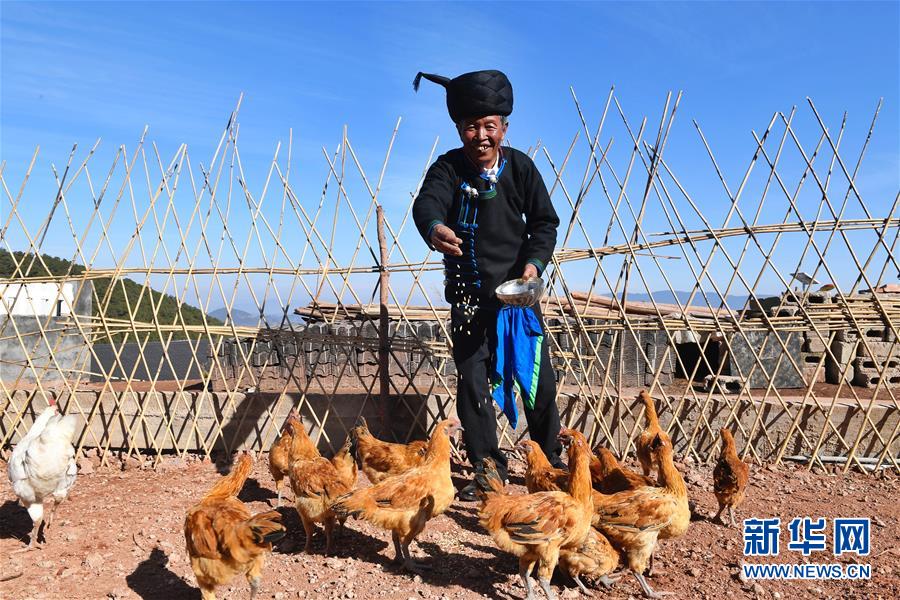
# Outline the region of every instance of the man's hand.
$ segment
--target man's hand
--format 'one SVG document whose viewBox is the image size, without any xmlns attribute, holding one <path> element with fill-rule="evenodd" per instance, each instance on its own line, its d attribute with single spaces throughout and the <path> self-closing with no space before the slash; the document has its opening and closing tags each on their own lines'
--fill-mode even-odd
<svg viewBox="0 0 900 600">
<path fill-rule="evenodd" d="M 526 281 L 530 279 L 537 278 L 538 274 L 537 268 L 533 263 L 528 263 L 525 267 L 522 274 L 521 279 Z"/>
<path fill-rule="evenodd" d="M 441 253 L 454 256 L 462 256 L 462 251 L 460 247 L 462 240 L 458 238 L 452 229 L 444 225 L 437 224 L 433 229 L 430 240 L 434 248 Z"/>
</svg>

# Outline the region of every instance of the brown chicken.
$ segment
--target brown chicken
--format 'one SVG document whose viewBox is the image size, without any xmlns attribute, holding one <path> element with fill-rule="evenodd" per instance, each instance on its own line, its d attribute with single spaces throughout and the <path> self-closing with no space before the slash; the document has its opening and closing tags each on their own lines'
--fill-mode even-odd
<svg viewBox="0 0 900 600">
<path fill-rule="evenodd" d="M 526 463 L 525 483 L 529 493 L 533 493 L 541 491 L 563 491 L 568 489 L 569 472 L 565 470 L 553 467 L 538 443 L 531 440 L 524 440 L 517 445 L 517 449 L 522 455 Z"/>
<path fill-rule="evenodd" d="M 651 457 L 656 459 L 660 469 L 661 487 L 646 486 L 605 496 L 595 506 L 599 530 L 622 552 L 625 564 L 638 581 L 645 596 L 649 598 L 661 598 L 666 592 L 657 593 L 649 586 L 643 574 L 646 569 L 660 537 L 674 537 L 684 532 L 689 524 L 690 512 L 687 506 L 687 495 L 683 480 L 674 467 L 671 443 L 664 439 L 662 435 L 656 435 L 650 443 Z"/>
<path fill-rule="evenodd" d="M 661 435 L 665 439 L 669 439 L 669 436 L 661 429 L 653 399 L 646 390 L 642 390 L 639 394 L 639 399 L 641 399 L 645 407 L 645 416 L 647 425 L 641 433 L 635 443 L 637 457 L 640 463 L 644 476 L 651 476 L 653 465 L 652 452 L 650 447 L 652 442 L 657 435 Z"/>
<path fill-rule="evenodd" d="M 595 529 L 591 527 L 583 544 L 577 549 L 562 548 L 560 552 L 559 568 L 573 579 L 584 594 L 591 596 L 590 592 L 579 578 L 583 575 L 590 580 L 595 580 L 608 588 L 622 576 L 620 574 L 610 575 L 618 566 L 620 559 L 620 553 L 610 543 L 606 537 Z"/>
<path fill-rule="evenodd" d="M 543 451 L 537 443 L 526 440 L 519 444 L 518 449 L 525 455 L 527 464 L 525 478 L 527 487 L 530 493 L 546 491 L 564 491 L 568 489 L 568 471 L 552 467 Z M 592 490 L 593 500 L 595 504 L 603 498 L 600 492 Z M 597 518 L 595 514 L 593 525 L 597 525 Z M 589 461 L 593 461 L 595 457 L 591 455 Z"/>
<path fill-rule="evenodd" d="M 667 437 L 660 435 L 651 444 L 654 457 L 659 471 L 658 486 L 664 488 L 677 499 L 675 510 L 669 523 L 659 532 L 659 540 L 673 539 L 682 535 L 686 532 L 690 524 L 691 511 L 686 486 L 684 480 L 674 463 L 672 442 Z M 651 554 L 649 575 L 653 575 L 654 558 Z"/>
<path fill-rule="evenodd" d="M 358 465 L 372 484 L 376 484 L 391 476 L 398 475 L 422 464 L 428 446 L 427 442 L 418 440 L 405 444 L 390 443 L 375 438 L 370 432 L 364 418 L 360 417 L 357 426 L 351 430 Z"/>
<path fill-rule="evenodd" d="M 296 460 L 291 466 L 289 475 L 291 486 L 295 496 L 295 505 L 306 534 L 304 552 L 310 552 L 312 538 L 316 522 L 323 523 L 326 539 L 326 554 L 330 554 L 332 547 L 332 532 L 338 519 L 330 507 L 338 497 L 351 491 L 355 485 L 357 476 L 357 466 L 350 452 L 351 440 L 348 438 L 343 446 L 330 461 L 322 457 Z M 340 519 L 341 526 L 345 519 Z"/>
<path fill-rule="evenodd" d="M 277 506 L 281 507 L 282 485 L 283 480 L 288 477 L 291 462 L 297 458 L 291 456 L 294 434 L 294 429 L 298 426 L 302 428 L 302 423 L 292 409 L 283 427 L 280 435 L 272 445 L 269 452 L 269 468 L 274 480 L 277 493 Z"/>
<path fill-rule="evenodd" d="M 560 433 L 561 440 L 567 447 L 572 472 L 567 491 L 546 491 L 515 496 L 506 494 L 493 461 L 486 461 L 485 472 L 476 474 L 476 480 L 482 500 L 478 519 L 500 549 L 519 557 L 519 573 L 527 592 L 527 599 L 534 599 L 530 575 L 536 563 L 539 583 L 549 599 L 555 600 L 557 596 L 550 586 L 550 578 L 559 560 L 562 549 L 577 550 L 583 546 L 590 530 L 593 506 L 589 467 L 590 451 L 583 435 L 575 430 L 563 429 Z"/>
<path fill-rule="evenodd" d="M 714 519 L 724 524 L 721 515 L 724 509 L 728 508 L 729 519 L 731 527 L 735 525 L 733 513 L 733 509 L 742 503 L 749 478 L 749 465 L 738 458 L 734 439 L 730 431 L 723 428 L 720 432 L 722 443 L 721 453 L 713 472 L 714 486 L 714 492 L 719 505 L 719 509 Z"/>
<path fill-rule="evenodd" d="M 636 489 L 643 486 L 655 486 L 657 482 L 650 478 L 639 474 L 621 465 L 611 451 L 604 447 L 599 447 L 597 451 L 599 468 L 592 470 L 592 482 L 595 489 L 605 494 L 612 494 L 631 489 Z"/>
<path fill-rule="evenodd" d="M 242 454 L 231 474 L 221 478 L 200 501 L 187 512 L 184 528 L 187 552 L 190 558 L 191 566 L 201 590 L 203 600 L 215 600 L 215 587 L 226 583 L 238 574 L 244 573 L 251 587 L 251 599 L 255 597 L 259 589 L 265 553 L 272 551 L 272 543 L 285 536 L 285 529 L 280 522 L 281 515 L 276 511 L 269 511 L 252 516 L 247 508 L 237 497 L 252 468 L 252 461 L 248 454 Z"/>
<path fill-rule="evenodd" d="M 428 520 L 443 513 L 450 505 L 455 495 L 450 470 L 450 435 L 461 428 L 458 420 L 452 419 L 440 422 L 436 427 L 429 441 L 424 461 L 421 465 L 401 474 L 386 479 L 375 485 L 341 496 L 332 507 L 334 514 L 340 518 L 351 516 L 364 519 L 380 527 L 391 531 L 395 554 L 395 562 L 401 562 L 407 570 L 418 572 L 422 567 L 413 560 L 409 552 L 409 545 L 424 528 Z"/>
</svg>

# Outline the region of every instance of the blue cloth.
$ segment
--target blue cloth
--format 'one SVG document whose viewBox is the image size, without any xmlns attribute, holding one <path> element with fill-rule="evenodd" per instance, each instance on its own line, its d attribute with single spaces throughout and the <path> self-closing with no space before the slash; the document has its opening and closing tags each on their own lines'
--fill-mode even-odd
<svg viewBox="0 0 900 600">
<path fill-rule="evenodd" d="M 506 305 L 499 310 L 496 326 L 496 345 L 491 377 L 492 381 L 492 396 L 514 429 L 517 425 L 518 413 L 515 398 L 515 386 L 519 389 L 525 406 L 530 409 L 534 408 L 541 361 L 541 351 L 544 337 L 540 321 L 531 308 Z"/>
</svg>

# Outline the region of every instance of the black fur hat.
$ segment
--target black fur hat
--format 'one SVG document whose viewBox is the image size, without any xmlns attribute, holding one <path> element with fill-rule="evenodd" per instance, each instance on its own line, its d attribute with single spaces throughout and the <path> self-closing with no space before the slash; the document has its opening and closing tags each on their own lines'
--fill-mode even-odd
<svg viewBox="0 0 900 600">
<path fill-rule="evenodd" d="M 513 93 L 511 84 L 505 74 L 496 70 L 483 70 L 464 74 L 452 79 L 438 75 L 420 72 L 416 76 L 413 83 L 416 92 L 423 77 L 446 88 L 448 111 L 455 124 L 465 118 L 478 118 L 491 115 L 509 116 L 513 108 Z"/>
</svg>

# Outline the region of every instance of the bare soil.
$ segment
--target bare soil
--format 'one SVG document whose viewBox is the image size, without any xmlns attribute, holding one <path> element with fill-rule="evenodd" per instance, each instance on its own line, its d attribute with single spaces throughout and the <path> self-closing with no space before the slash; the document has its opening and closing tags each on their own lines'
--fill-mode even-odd
<svg viewBox="0 0 900 600">
<path fill-rule="evenodd" d="M 185 512 L 220 476 L 215 465 L 204 461 L 169 457 L 153 469 L 140 467 L 135 460 L 81 474 L 68 500 L 61 505 L 47 544 L 42 550 L 19 554 L 9 553 L 23 546 L 31 527 L 29 516 L 16 500 L 5 476 L 0 483 L 0 599 L 78 599 L 131 598 L 176 600 L 200 598 L 185 552 L 182 527 Z M 782 556 L 768 562 L 858 562 L 872 565 L 872 579 L 867 581 L 743 581 L 737 576 L 743 559 L 741 529 L 727 528 L 707 519 L 717 508 L 711 489 L 711 465 L 681 465 L 697 515 L 684 537 L 659 544 L 656 574 L 648 580 L 656 590 L 675 592 L 675 598 L 900 598 L 900 480 L 895 472 L 837 474 L 808 472 L 804 466 L 751 467 L 751 487 L 737 518 L 779 516 L 785 525 L 794 516 L 828 517 L 858 517 L 872 517 L 872 555 L 862 558 L 833 557 L 830 551 L 803 558 L 801 553 L 786 551 L 787 527 L 782 526 Z M 430 521 L 414 552 L 433 567 L 426 575 L 412 577 L 390 564 L 392 556 L 388 534 L 360 521 L 350 521 L 333 557 L 323 556 L 324 540 L 316 535 L 312 556 L 301 553 L 305 534 L 289 501 L 280 509 L 290 534 L 277 545 L 266 566 L 260 598 L 368 599 L 523 598 L 525 592 L 518 579 L 516 559 L 498 550 L 478 525 L 475 504 L 456 502 L 447 513 Z M 273 484 L 262 455 L 240 497 L 256 512 L 275 504 Z M 635 580 L 627 574 L 611 591 L 595 590 L 594 596 L 619 599 L 641 596 Z M 249 586 L 239 578 L 219 590 L 219 598 L 249 598 Z M 554 578 L 554 586 L 563 599 L 578 597 L 575 589 Z M 512 465 L 514 488 L 520 484 L 521 463 Z"/>
</svg>

